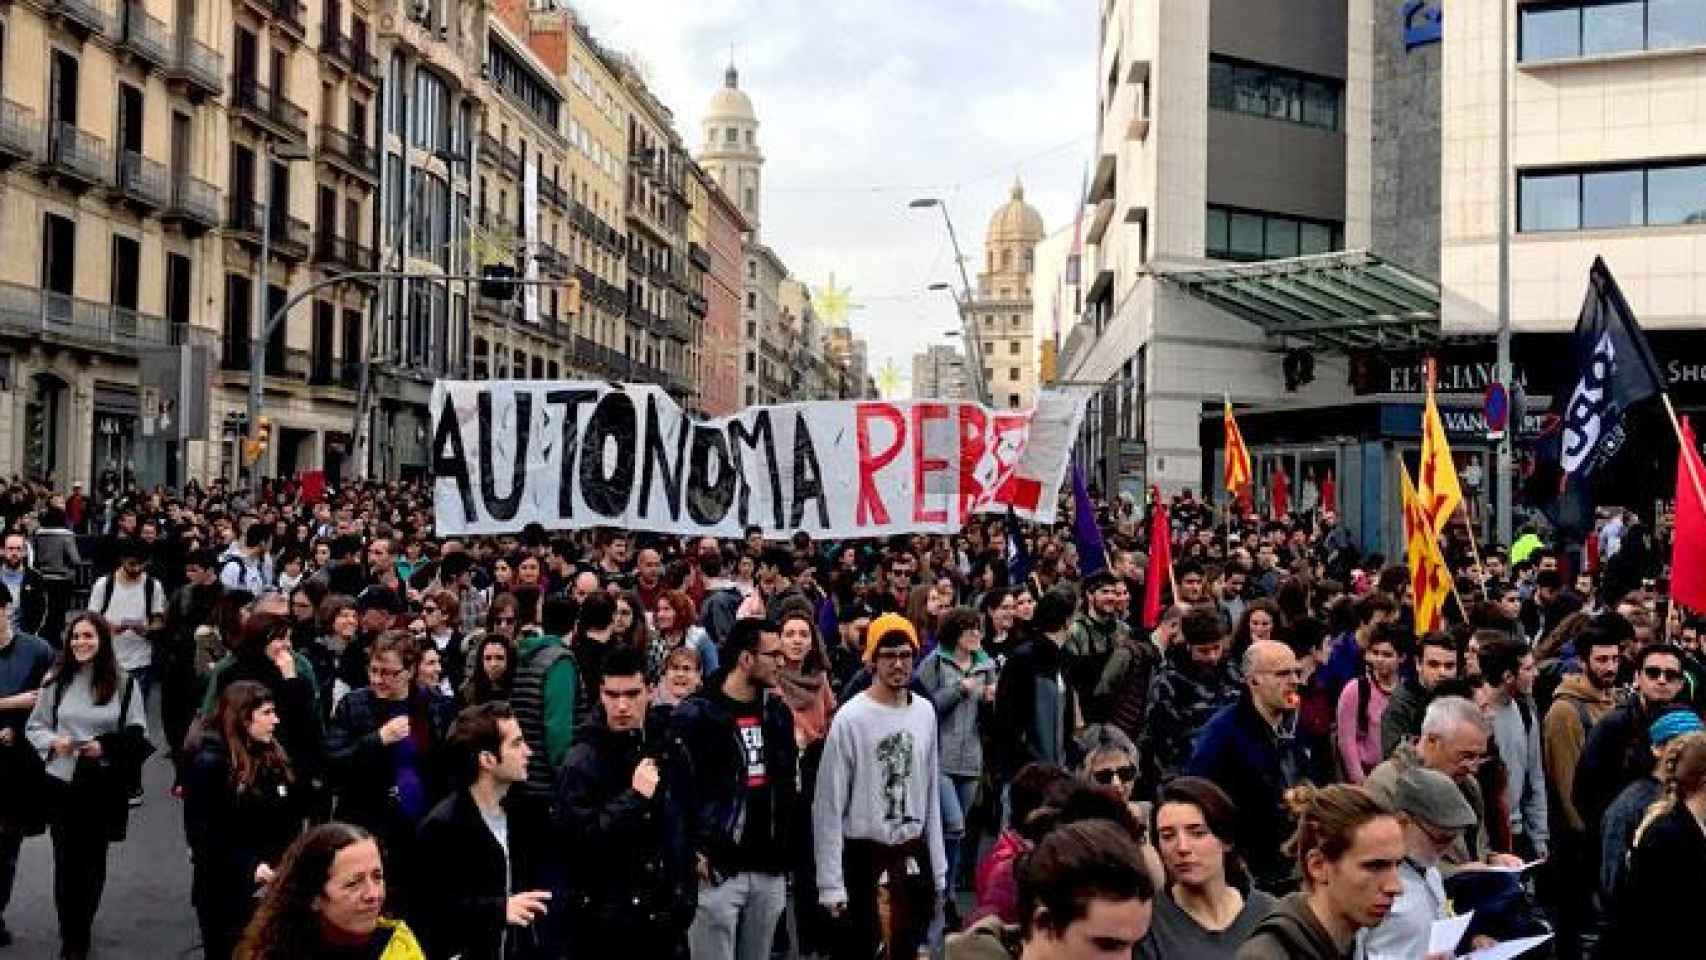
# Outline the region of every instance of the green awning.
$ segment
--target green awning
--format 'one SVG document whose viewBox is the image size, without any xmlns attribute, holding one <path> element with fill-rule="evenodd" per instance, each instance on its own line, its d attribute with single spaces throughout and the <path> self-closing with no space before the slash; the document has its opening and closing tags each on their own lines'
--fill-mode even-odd
<svg viewBox="0 0 1706 960">
<path fill-rule="evenodd" d="M 1346 251 L 1254 263 L 1199 269 L 1159 272 L 1159 277 L 1193 297 L 1254 324 L 1268 335 L 1301 341 L 1320 351 L 1423 347 L 1443 340 L 1439 325 L 1440 288 L 1437 283 L 1364 251 Z"/>
</svg>

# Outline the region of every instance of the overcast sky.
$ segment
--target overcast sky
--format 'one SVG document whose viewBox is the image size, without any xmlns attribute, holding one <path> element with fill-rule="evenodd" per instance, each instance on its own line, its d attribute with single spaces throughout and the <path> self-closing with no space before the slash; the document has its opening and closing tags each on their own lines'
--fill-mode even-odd
<svg viewBox="0 0 1706 960">
<path fill-rule="evenodd" d="M 1069 222 L 1092 149 L 1095 118 L 1095 4 L 1076 0 L 574 0 L 597 36 L 616 50 L 637 54 L 661 99 L 675 112 L 677 128 L 695 155 L 702 141 L 701 118 L 733 52 L 743 88 L 755 102 L 764 154 L 763 239 L 779 253 L 795 277 L 817 289 L 834 273 L 838 287 L 852 287 L 854 332 L 870 341 L 874 370 L 891 359 L 909 376 L 911 355 L 959 324 L 944 293 L 924 294 L 929 282 L 957 279 L 940 213 L 906 208 L 915 195 L 945 198 L 975 283 L 984 230 L 1018 174 L 1050 232 Z"/>
</svg>

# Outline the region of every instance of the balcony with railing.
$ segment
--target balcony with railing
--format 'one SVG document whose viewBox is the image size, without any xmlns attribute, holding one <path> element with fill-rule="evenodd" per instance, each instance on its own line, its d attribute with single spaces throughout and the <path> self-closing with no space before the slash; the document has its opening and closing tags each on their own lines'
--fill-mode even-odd
<svg viewBox="0 0 1706 960">
<path fill-rule="evenodd" d="M 688 250 L 688 258 L 691 263 L 702 270 L 709 270 L 713 267 L 711 257 L 707 249 L 695 242 L 690 242 Z"/>
<path fill-rule="evenodd" d="M 268 240 L 274 254 L 284 259 L 298 262 L 308 259 L 311 243 L 311 226 L 301 219 L 287 216 L 284 209 L 274 207 L 269 218 L 270 230 Z"/>
<path fill-rule="evenodd" d="M 236 116 L 284 140 L 300 140 L 305 137 L 307 114 L 305 110 L 282 95 L 255 80 L 239 76 L 234 78 L 234 93 L 231 106 Z"/>
<path fill-rule="evenodd" d="M 192 227 L 204 230 L 217 226 L 219 222 L 219 191 L 213 184 L 180 171 L 172 176 L 170 198 L 162 219 L 180 222 L 187 227 Z"/>
<path fill-rule="evenodd" d="M 306 5 L 299 0 L 245 0 L 249 6 L 272 21 L 273 25 L 296 40 L 300 40 L 305 34 Z"/>
<path fill-rule="evenodd" d="M 124 24 L 122 46 L 143 62 L 159 68 L 167 67 L 173 61 L 173 49 L 169 28 L 165 22 L 149 14 L 141 0 L 127 0 L 124 6 Z"/>
<path fill-rule="evenodd" d="M 48 172 L 76 184 L 86 187 L 105 182 L 111 168 L 110 153 L 106 142 L 66 121 L 57 121 L 50 125 L 46 168 Z"/>
<path fill-rule="evenodd" d="M 104 34 L 109 30 L 111 18 L 108 5 L 104 0 L 49 0 L 47 5 L 50 12 L 61 18 L 68 26 L 87 33 Z"/>
<path fill-rule="evenodd" d="M 180 34 L 176 41 L 175 59 L 167 70 L 168 79 L 179 84 L 192 91 L 198 91 L 209 96 L 220 96 L 224 91 L 223 57 L 219 52 L 188 35 Z"/>
<path fill-rule="evenodd" d="M 269 346 L 265 353 L 265 373 L 268 377 L 307 382 L 310 369 L 310 358 L 308 350 L 297 348 L 289 348 L 279 349 Z"/>
<path fill-rule="evenodd" d="M 686 305 L 688 312 L 694 315 L 702 317 L 706 315 L 708 311 L 708 302 L 706 297 L 698 293 L 689 293 L 686 298 Z"/>
<path fill-rule="evenodd" d="M 21 160 L 34 161 L 40 157 L 43 147 L 43 128 L 33 110 L 10 100 L 0 100 L 0 162 Z"/>
<path fill-rule="evenodd" d="M 362 140 L 331 125 L 321 124 L 318 129 L 318 151 L 320 159 L 369 181 L 377 181 L 379 173 L 378 152 Z"/>
<path fill-rule="evenodd" d="M 355 361 L 341 361 L 322 353 L 312 355 L 308 381 L 310 385 L 342 388 L 348 390 L 355 390 L 359 388 L 362 363 Z"/>
<path fill-rule="evenodd" d="M 171 323 L 163 317 L 41 289 L 34 285 L 0 283 L 0 332 L 27 337 L 89 346 L 124 355 L 135 355 L 143 346 L 167 346 L 180 342 Z"/>
<path fill-rule="evenodd" d="M 505 145 L 501 145 L 501 165 L 503 170 L 518 179 L 523 175 L 524 165 L 524 159 L 518 151 Z"/>
<path fill-rule="evenodd" d="M 166 167 L 159 162 L 148 158 L 135 151 L 121 151 L 113 193 L 130 203 L 148 210 L 158 210 L 166 206 L 171 196 L 171 187 Z"/>
<path fill-rule="evenodd" d="M 325 61 L 346 73 L 353 68 L 353 43 L 350 36 L 342 33 L 334 22 L 323 22 L 319 47 L 320 54 Z"/>
<path fill-rule="evenodd" d="M 479 162 L 496 167 L 500 165 L 501 161 L 502 148 L 496 138 L 486 131 L 481 131 L 478 136 L 479 150 Z"/>
<path fill-rule="evenodd" d="M 316 235 L 315 241 L 314 258 L 320 264 L 342 271 L 354 271 L 371 272 L 378 269 L 377 251 L 349 239 L 323 232 Z"/>
<path fill-rule="evenodd" d="M 552 181 L 541 179 L 538 187 L 540 199 L 557 210 L 563 210 L 568 202 L 566 193 L 558 184 Z"/>
</svg>

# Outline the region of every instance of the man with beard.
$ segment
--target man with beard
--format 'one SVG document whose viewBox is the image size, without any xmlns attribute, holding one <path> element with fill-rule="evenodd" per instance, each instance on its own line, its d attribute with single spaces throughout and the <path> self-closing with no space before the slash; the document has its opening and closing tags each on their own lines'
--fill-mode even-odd
<svg viewBox="0 0 1706 960">
<path fill-rule="evenodd" d="M 1642 648 L 1635 658 L 1635 695 L 1628 703 L 1613 710 L 1592 727 L 1577 764 L 1571 797 L 1590 834 L 1595 834 L 1607 807 L 1627 785 L 1651 774 L 1654 764 L 1647 731 L 1658 709 L 1674 701 L 1681 692 L 1684 676 L 1682 651 L 1671 644 L 1655 643 Z"/>
<path fill-rule="evenodd" d="M 871 624 L 865 652 L 874 669 L 873 683 L 837 711 L 825 742 L 812 811 L 819 902 L 834 916 L 847 918 L 847 935 L 834 952 L 838 958 L 870 958 L 880 943 L 887 957 L 915 957 L 924 942 L 937 897 L 945 888 L 946 866 L 940 812 L 936 714 L 930 699 L 912 694 L 909 687 L 919 644 L 914 627 L 903 617 L 885 616 Z M 879 906 L 887 889 L 888 922 L 883 924 Z"/>
<path fill-rule="evenodd" d="M 22 533 L 7 534 L 4 541 L 3 561 L 0 565 L 0 580 L 9 590 L 13 600 L 10 610 L 12 631 L 41 636 L 46 624 L 49 606 L 45 583 L 41 575 L 28 564 L 26 541 Z"/>
<path fill-rule="evenodd" d="M 1226 657 L 1227 644 L 1218 613 L 1208 609 L 1193 608 L 1181 618 L 1182 649 L 1170 651 L 1150 693 L 1147 713 L 1138 742 L 1140 757 L 1148 767 L 1148 782 L 1158 783 L 1177 774 L 1189 760 L 1197 736 L 1216 712 L 1239 699 L 1240 687 L 1237 673 Z"/>
<path fill-rule="evenodd" d="M 1087 578 L 1084 589 L 1084 609 L 1074 618 L 1065 648 L 1068 658 L 1068 681 L 1072 684 L 1086 724 L 1109 721 L 1116 692 L 1112 683 L 1119 678 L 1107 669 L 1114 651 L 1131 643 L 1131 631 L 1121 618 L 1120 597 L 1122 584 L 1111 572 L 1103 570 Z M 1149 679 L 1147 670 L 1141 681 L 1146 693 Z"/>
</svg>

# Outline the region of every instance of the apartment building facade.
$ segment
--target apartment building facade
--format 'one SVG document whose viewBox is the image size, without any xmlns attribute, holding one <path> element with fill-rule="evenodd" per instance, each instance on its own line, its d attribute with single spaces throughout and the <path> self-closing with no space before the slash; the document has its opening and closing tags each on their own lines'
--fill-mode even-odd
<svg viewBox="0 0 1706 960">
<path fill-rule="evenodd" d="M 744 275 L 743 238 L 749 226 L 737 207 L 720 186 L 707 175 L 703 177 L 704 216 L 692 220 L 690 234 L 690 258 L 696 254 L 705 264 L 702 291 L 706 307 L 700 344 L 699 407 L 706 415 L 717 416 L 735 413 L 742 406 L 742 326 Z"/>
</svg>

